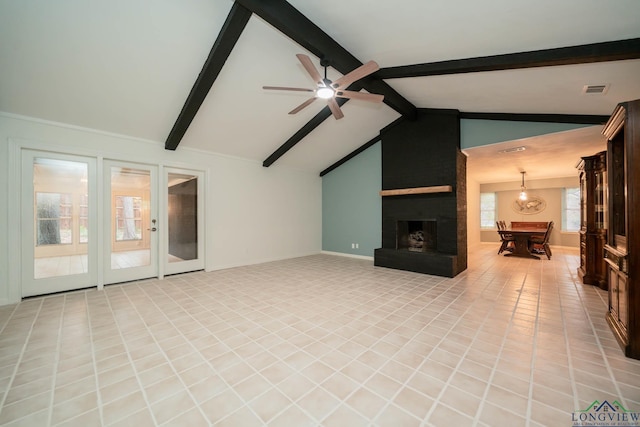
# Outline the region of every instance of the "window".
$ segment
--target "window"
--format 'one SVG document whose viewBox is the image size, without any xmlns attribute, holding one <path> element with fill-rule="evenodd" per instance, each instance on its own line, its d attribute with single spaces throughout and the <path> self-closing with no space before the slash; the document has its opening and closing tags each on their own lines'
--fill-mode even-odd
<svg viewBox="0 0 640 427">
<path fill-rule="evenodd" d="M 142 217 L 141 213 L 142 207 L 142 198 L 133 196 L 116 196 L 116 241 L 142 240 Z"/>
<path fill-rule="evenodd" d="M 580 227 L 580 190 L 579 186 L 574 188 L 564 188 L 563 193 L 562 227 L 563 231 L 579 231 Z"/>
<path fill-rule="evenodd" d="M 79 239 L 80 243 L 88 243 L 88 194 L 80 194 L 79 219 Z"/>
<path fill-rule="evenodd" d="M 71 244 L 73 241 L 72 222 L 72 196 L 68 193 L 56 193 L 36 192 L 36 216 L 37 246 L 65 244 Z"/>
<path fill-rule="evenodd" d="M 480 228 L 495 228 L 496 216 L 496 193 L 480 193 Z"/>
</svg>

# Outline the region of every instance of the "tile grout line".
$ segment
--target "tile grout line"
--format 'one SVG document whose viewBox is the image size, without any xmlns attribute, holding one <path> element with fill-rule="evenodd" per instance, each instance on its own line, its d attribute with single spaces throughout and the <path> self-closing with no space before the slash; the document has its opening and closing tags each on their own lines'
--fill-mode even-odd
<svg viewBox="0 0 640 427">
<path fill-rule="evenodd" d="M 246 335 L 241 331 L 237 332 L 246 336 L 253 343 L 265 349 L 263 350 L 271 355 L 277 360 L 287 364 L 282 358 L 274 354 L 267 348 L 266 348 L 252 338 Z M 304 331 L 300 331 L 287 325 L 277 330 L 281 331 L 288 328 L 295 330 L 300 334 L 302 334 L 314 340 L 314 342 L 320 342 L 313 337 L 308 335 Z M 293 368 L 294 371 L 312 382 L 316 386 L 320 387 L 320 384 L 316 384 L 314 380 L 305 375 L 300 369 Z M 197 301 L 194 297 L 190 295 L 181 288 L 177 289 L 193 301 L 197 303 L 204 308 L 205 308 L 200 301 Z M 313 420 L 317 418 L 304 409 L 294 401 L 291 403 L 300 409 Z M 278 389 L 278 384 L 273 384 L 267 379 L 263 375 L 260 371 L 256 371 L 255 375 L 258 375 L 274 386 L 272 388 Z M 254 400 L 270 391 L 265 389 L 265 391 L 253 397 L 252 400 Z M 274 419 L 283 413 L 288 408 L 285 408 L 276 414 L 271 418 Z M 229 417 L 242 408 L 243 407 L 235 409 L 237 410 L 228 414 L 220 421 L 228 417 Z M 245 358 L 238 355 L 231 347 L 230 351 L 234 353 L 238 358 L 244 361 Z M 252 320 L 242 316 L 245 319 L 258 327 L 261 326 Z M 312 389 L 301 396 L 298 400 L 303 398 L 310 393 L 314 389 Z M 249 406 L 247 402 L 242 398 L 241 399 L 245 405 L 242 406 Z M 320 326 L 317 326 L 327 331 L 327 333 L 332 333 L 332 332 Z M 298 350 L 308 354 L 308 352 L 301 348 Z M 278 362 L 275 362 L 264 368 L 266 369 Z M 315 357 L 314 360 L 320 361 L 320 358 Z M 254 412 L 251 407 L 249 409 L 253 414 Z M 259 419 L 261 418 L 255 414 Z M 272 333 L 278 333 L 277 332 L 270 332 Z M 257 311 L 254 308 L 253 311 Z M 268 316 L 271 318 L 274 316 Z"/>
<path fill-rule="evenodd" d="M 109 309 L 121 340 L 125 348 L 125 352 L 127 356 L 127 359 L 132 368 L 137 382 L 144 400 L 147 406 L 147 409 L 155 425 L 158 425 L 155 415 L 151 409 L 147 395 L 142 383 L 139 377 L 138 372 L 132 359 L 128 348 L 127 341 L 125 340 L 123 332 L 117 317 L 115 314 L 112 303 L 109 297 L 108 290 L 103 290 L 105 301 Z M 118 422 L 133 414 L 128 414 L 124 417 L 115 421 Z M 99 382 L 98 376 L 95 381 Z M 132 302 L 128 299 L 129 303 Z M 137 410 L 132 413 L 138 412 Z"/>
<path fill-rule="evenodd" d="M 366 387 L 364 383 L 378 373 L 382 375 L 389 376 L 380 371 L 382 368 L 387 365 L 389 361 L 387 361 L 373 371 L 365 381 L 360 382 L 360 386 L 364 387 L 375 395 L 388 402 L 379 410 L 374 419 L 377 419 L 386 408 L 391 404 L 394 397 L 397 396 L 398 392 L 394 393 L 393 397 L 389 398 L 386 398 L 377 393 L 376 391 L 370 390 Z M 397 326 L 392 330 L 387 331 L 387 332 L 384 336 L 379 338 L 371 336 L 364 331 L 362 333 L 366 334 L 376 339 L 375 343 L 369 346 L 367 350 L 373 351 L 374 353 L 379 354 L 383 357 L 388 358 L 393 356 L 388 357 L 377 352 L 376 350 L 372 349 L 372 346 L 382 341 L 386 343 L 384 338 L 391 333 L 396 329 L 410 320 L 410 317 Z M 410 303 L 408 302 L 388 313 L 385 317 L 385 319 L 394 314 L 402 310 L 402 308 L 407 306 Z M 439 280 L 435 283 L 428 282 L 431 291 L 436 288 L 446 281 L 446 279 L 442 280 Z M 431 301 L 429 305 L 435 302 L 444 295 L 452 287 L 449 285 L 446 290 L 441 292 Z M 344 399 L 341 399 L 341 403 L 346 404 L 346 400 L 357 392 L 357 390 L 353 390 L 352 392 L 347 395 Z M 320 421 L 325 420 L 335 412 L 339 408 L 337 407 L 329 413 L 324 416 Z M 439 316 L 437 316 L 421 328 L 420 331 L 424 330 L 427 326 L 433 322 Z M 405 386 L 405 385 L 415 374 L 410 375 L 409 378 L 400 386 Z M 377 296 L 367 300 L 367 302 L 374 301 L 380 297 Z M 406 345 L 416 339 L 412 338 L 403 345 Z M 393 287 L 395 288 L 388 290 L 387 294 L 391 292 L 398 287 Z M 446 307 L 451 306 L 455 300 L 449 303 L 448 303 Z M 411 412 L 406 412 L 413 417 L 417 419 Z M 413 288 L 420 286 L 421 285 L 417 284 Z M 332 376 L 341 371 L 336 371 Z M 369 327 L 375 326 L 373 323 Z M 403 348 L 401 346 L 398 351 L 399 351 Z M 348 340 L 352 341 L 353 337 Z M 360 305 L 364 305 L 367 303 L 363 303 Z M 355 357 L 352 361 L 356 361 Z M 416 368 L 412 368 L 413 370 L 418 369 Z M 412 301 L 416 298 L 414 297 L 411 301 Z M 424 361 L 419 365 L 421 366 Z M 459 295 L 456 299 L 460 297 Z M 396 362 L 399 363 L 403 364 L 400 362 Z M 431 354 L 432 350 L 429 354 Z M 396 352 L 394 355 L 398 353 Z"/>
<path fill-rule="evenodd" d="M 557 275 L 556 273 L 554 283 L 556 283 L 557 294 L 559 306 L 558 308 L 560 312 L 562 323 L 563 335 L 567 352 L 567 356 L 569 372 L 569 377 L 571 384 L 573 394 L 574 402 L 574 408 L 579 408 L 579 399 L 577 390 L 576 386 L 574 369 L 573 364 L 572 352 L 567 326 L 567 322 L 566 315 L 564 307 L 562 303 L 563 301 L 562 294 L 559 289 L 557 285 Z"/>
<path fill-rule="evenodd" d="M 11 319 L 14 315 L 18 309 L 20 303 L 17 303 L 13 308 L 11 313 L 7 316 L 5 321 L 1 328 L 0 329 L 0 336 L 4 331 L 6 327 L 9 323 Z"/>
<path fill-rule="evenodd" d="M 617 398 L 621 399 L 623 404 L 627 405 L 626 400 L 623 395 L 618 385 L 618 382 L 614 374 L 612 369 L 607 355 L 604 351 L 597 332 L 587 306 L 585 303 L 583 296 L 580 292 L 577 292 L 580 302 L 580 307 L 587 318 L 589 322 L 589 325 L 594 336 L 595 341 L 597 345 L 610 378 L 614 385 L 617 394 Z M 577 285 L 574 281 L 574 286 L 577 290 Z M 591 291 L 598 292 L 592 289 L 591 289 Z M 607 311 L 608 309 L 608 303 L 607 305 Z"/>
<path fill-rule="evenodd" d="M 0 398 L 0 415 L 3 409 L 6 398 L 11 388 L 12 383 L 18 367 L 22 356 L 22 352 L 18 357 L 18 361 L 16 362 L 16 366 L 11 376 L 11 380 L 7 383 L 6 387 L 6 391 L 4 392 Z M 0 329 L 0 338 L 1 336 L 7 326 L 17 311 L 19 307 L 20 303 L 17 303 L 13 308 Z M 25 346 L 28 339 L 28 337 L 25 342 Z"/>
<path fill-rule="evenodd" d="M 444 384 L 445 384 L 438 396 L 434 399 L 434 403 L 427 413 L 423 418 L 422 423 L 429 419 L 433 413 L 435 407 L 439 402 L 445 390 L 450 384 L 453 373 L 457 372 L 465 357 L 468 354 L 471 343 L 469 345 L 454 368 L 452 373 Z M 447 336 L 453 329 L 457 325 L 461 322 L 464 315 L 472 309 L 473 305 L 471 303 L 459 318 L 450 328 L 447 335 L 443 336 L 439 341 L 414 371 L 413 375 L 410 375 L 403 385 L 407 385 L 410 380 L 415 376 L 417 371 L 426 363 L 428 358 L 438 346 L 444 342 Z M 492 310 L 485 315 L 482 324 L 484 325 L 492 312 L 496 303 L 492 303 Z M 459 296 L 449 303 L 446 308 L 450 307 L 456 300 L 466 293 L 464 290 Z M 478 328 L 471 342 L 472 343 L 476 340 L 478 335 L 480 332 L 480 328 Z M 491 282 L 488 282 L 483 290 L 490 286 Z M 389 401 L 389 402 L 385 407 L 390 406 L 393 396 Z M 462 413 L 455 408 L 451 408 L 465 416 L 468 416 Z M 429 324 L 428 324 L 420 330 L 424 330 Z M 436 316 L 434 320 L 438 318 L 440 316 Z M 397 391 L 394 397 L 398 395 Z M 379 418 L 380 413 L 378 415 Z"/>
<path fill-rule="evenodd" d="M 436 405 L 438 403 L 443 405 L 457 413 L 469 418 L 469 416 L 445 403 L 439 402 L 446 388 L 450 386 L 456 388 L 458 388 L 450 384 L 451 378 L 456 372 L 460 372 L 459 367 L 465 357 L 468 353 L 471 346 L 478 341 L 478 337 L 481 331 L 481 327 L 478 327 L 462 358 L 453 370 L 453 372 L 445 383 L 445 385 L 435 399 L 434 404 L 423 420 L 422 425 L 426 425 L 427 421 L 432 415 Z M 483 320 L 482 326 L 487 322 L 490 316 L 495 310 L 495 308 L 498 303 L 498 298 L 497 298 L 491 302 L 491 308 Z M 484 288 L 480 293 L 481 294 L 488 288 L 493 285 L 495 278 L 494 276 L 487 283 Z M 506 287 L 506 281 L 501 285 L 500 292 L 496 295 L 500 296 Z M 472 421 L 473 425 L 477 425 L 478 421 L 474 418 Z M 490 379 L 488 379 L 486 388 L 490 386 Z M 486 270 L 479 276 L 479 277 L 486 275 Z M 467 374 L 463 372 L 463 374 L 476 378 L 471 374 Z M 485 382 L 485 380 L 476 379 Z M 496 364 L 498 359 L 496 358 Z"/>
<path fill-rule="evenodd" d="M 445 392 L 448 387 L 452 387 L 461 390 L 457 387 L 451 384 L 451 379 L 456 372 L 461 372 L 464 374 L 484 382 L 486 381 L 475 377 L 474 375 L 465 373 L 459 370 L 460 367 L 464 360 L 465 356 L 469 353 L 471 345 L 478 340 L 478 337 L 481 331 L 480 326 L 473 337 L 471 342 L 457 364 L 452 373 L 444 384 L 445 384 L 440 392 L 434 401 L 434 405 L 430 409 L 424 418 L 423 423 L 432 416 L 436 405 L 439 404 L 443 405 L 460 414 L 468 418 L 472 418 L 469 415 L 462 412 L 458 409 L 440 401 Z M 487 322 L 491 313 L 493 313 L 493 306 L 491 310 L 484 318 L 482 324 L 483 325 Z M 473 425 L 477 425 L 478 421 L 472 419 Z M 487 380 L 487 386 L 484 387 L 490 387 L 490 380 Z"/>
<path fill-rule="evenodd" d="M 220 371 L 214 367 L 208 359 L 205 359 L 206 362 L 221 379 L 229 389 L 233 390 L 234 394 L 239 398 L 242 403 L 240 407 L 229 413 L 215 423 L 220 422 L 228 418 L 245 407 L 258 419 L 262 420 L 260 416 L 250 407 L 249 403 L 241 396 L 237 392 L 234 387 L 229 384 L 220 374 Z M 277 384 L 273 384 L 258 371 L 254 370 L 256 375 L 258 375 L 273 386 L 250 399 L 254 400 L 267 393 L 272 389 L 277 389 Z M 204 308 L 209 312 L 212 312 L 195 298 L 184 290 L 181 286 L 177 290 L 183 294 L 187 298 Z M 270 354 L 271 354 L 279 361 L 285 362 L 279 357 L 272 354 L 269 350 L 258 343 L 252 338 L 247 336 L 243 332 L 238 330 L 239 333 L 245 336 L 253 343 L 258 345 Z M 177 305 L 204 329 L 208 330 L 199 320 L 195 318 L 180 304 L 176 302 Z M 244 361 L 246 357 L 242 357 L 235 352 L 234 349 L 224 344 L 239 360 Z M 248 319 L 244 316 L 240 316 L 257 327 L 261 326 L 249 318 Z M 273 415 L 272 419 L 276 418 L 288 408 L 285 408 Z M 191 342 L 191 340 L 184 338 L 199 354 L 200 350 L 195 347 Z M 163 289 L 165 295 L 175 301 L 176 300 L 172 297 Z M 313 419 L 316 418 L 306 412 L 303 408 L 299 408 Z M 227 321 L 220 319 L 231 328 L 235 329 L 234 326 L 229 325 Z M 277 330 L 280 331 L 291 326 L 289 325 Z M 274 362 L 265 368 L 265 369 L 273 365 L 278 362 Z M 312 392 L 309 389 L 309 392 L 303 395 L 301 398 Z M 215 336 L 212 332 L 208 332 L 212 335 Z M 291 403 L 299 407 L 292 401 Z M 301 373 L 299 370 L 295 372 Z M 214 395 L 210 398 L 216 397 Z M 230 369 L 233 366 L 229 366 Z"/>
<path fill-rule="evenodd" d="M 523 291 L 526 285 L 526 280 L 529 274 L 529 266 L 527 269 L 522 279 L 522 283 L 518 291 L 518 296 L 513 303 L 513 306 L 507 327 L 504 333 L 497 356 L 490 373 L 485 390 L 481 398 L 480 403 L 474 418 L 474 424 L 480 423 L 480 417 L 484 408 L 487 397 L 496 372 L 498 369 L 497 367 L 500 361 L 500 358 L 503 352 L 508 335 L 513 327 L 513 321 L 518 309 L 518 305 L 522 297 Z M 510 275 L 506 282 L 510 280 L 513 275 Z M 532 263 L 532 261 L 528 261 L 527 267 Z"/>
<path fill-rule="evenodd" d="M 18 371 L 21 362 L 29 342 L 35 324 L 44 303 L 44 299 L 42 299 L 36 312 L 26 337 L 17 362 L 12 374 L 11 379 L 7 385 L 7 391 L 0 400 L 0 416 L 5 407 L 5 402 Z M 16 419 L 24 418 L 25 417 L 20 417 Z M 16 313 L 12 313 L 12 317 Z M 19 306 L 22 303 L 18 303 Z M 17 306 L 16 309 L 17 312 Z"/>
<path fill-rule="evenodd" d="M 243 405 L 225 416 L 218 421 L 218 423 L 229 417 L 240 410 L 245 407 L 260 420 L 262 418 L 249 406 L 249 402 L 245 401 L 243 397 L 238 395 L 234 388 L 228 384 L 226 380 L 220 376 L 227 386 L 228 388 L 233 389 L 234 393 L 238 396 L 243 403 Z M 277 384 L 274 384 L 266 378 L 264 376 L 260 371 L 256 371 L 254 375 L 258 375 L 273 386 L 250 399 L 254 400 L 267 393 L 272 389 L 278 389 L 278 385 L 285 380 L 281 381 Z M 264 349 L 264 351 L 272 355 L 276 359 L 286 364 L 284 360 L 274 354 L 267 348 L 266 348 L 252 338 L 248 336 L 247 337 L 250 341 Z M 301 407 L 295 401 L 291 401 L 292 405 L 296 406 L 312 419 L 316 420 L 316 417 L 309 413 L 306 409 Z M 202 303 L 187 293 L 181 288 L 177 289 L 193 301 L 197 303 L 204 308 L 207 308 Z M 312 382 L 315 386 L 320 387 L 320 384 L 316 384 L 314 380 L 305 375 L 300 369 L 294 369 L 294 371 Z M 276 418 L 287 410 L 289 408 L 284 408 L 280 411 L 272 416 L 271 420 Z M 244 361 L 245 358 L 237 354 L 234 349 L 229 347 L 229 350 L 235 354 L 240 360 Z M 205 358 L 207 364 L 217 373 L 220 372 Z M 242 316 L 245 319 L 258 327 L 261 326 L 252 320 Z M 313 391 L 311 388 L 307 393 L 303 394 L 298 400 L 303 398 Z M 199 321 L 189 314 L 197 323 L 205 329 L 209 330 L 199 322 Z M 299 333 L 311 337 L 315 342 L 319 342 L 319 341 L 299 330 Z M 277 330 L 280 331 L 292 327 L 287 325 Z M 265 369 L 273 365 L 278 362 L 274 362 L 263 369 Z M 307 354 L 310 354 L 302 349 L 299 351 L 303 351 Z M 241 334 L 246 335 L 241 331 L 237 331 Z M 169 296 L 166 291 L 162 291 L 168 296 Z M 314 359 L 320 361 L 319 357 Z M 233 326 L 229 326 L 230 328 L 234 328 Z M 222 320 L 227 324 L 227 321 Z M 197 348 L 196 351 L 200 352 Z M 268 316 L 271 318 L 274 316 Z M 183 310 L 182 306 L 180 306 Z M 212 335 L 216 335 L 212 333 Z"/>
<path fill-rule="evenodd" d="M 536 304 L 536 314 L 535 318 L 531 358 L 530 365 L 529 385 L 527 406 L 525 422 L 525 426 L 528 427 L 531 425 L 531 421 L 534 389 L 535 381 L 534 377 L 535 373 L 536 357 L 538 341 L 538 334 L 540 326 L 540 304 L 542 292 L 542 282 L 544 275 L 543 273 L 544 267 L 541 263 L 540 268 L 540 277 L 537 284 L 538 288 Z"/>
<path fill-rule="evenodd" d="M 182 385 L 199 412 L 207 422 L 211 425 L 213 424 L 201 408 L 201 404 L 193 395 L 190 389 L 185 383 L 173 364 L 171 358 L 169 357 L 158 343 L 156 336 L 149 329 L 145 321 L 145 328 L 149 333 L 153 340 L 167 360 L 170 367 Z M 139 287 L 139 291 L 143 293 L 168 321 L 174 326 L 181 336 L 188 344 L 194 350 L 199 353 L 199 350 L 192 344 L 190 340 L 185 337 L 181 329 L 175 325 L 171 319 L 166 314 L 163 310 L 159 308 L 157 304 L 149 294 L 143 287 Z M 236 395 L 241 401 L 244 401 L 227 382 L 221 375 L 220 378 L 228 388 L 232 389 Z M 205 359 L 205 363 L 210 366 L 215 373 L 219 372 L 211 364 L 208 359 Z M 144 322 L 144 318 L 140 314 L 134 304 L 134 309 L 138 315 Z M 164 294 L 175 302 L 173 298 L 168 295 L 164 289 L 160 289 Z M 123 288 L 122 291 L 130 302 L 130 297 Z M 202 327 L 202 324 L 196 319 L 194 319 L 190 314 L 188 315 Z M 160 402 L 176 394 L 174 394 L 159 401 Z M 212 395 L 207 401 L 214 397 Z M 148 409 L 151 409 L 150 404 Z M 177 418 L 177 416 L 172 418 L 173 419 Z M 167 422 L 171 421 L 170 418 Z"/>
<path fill-rule="evenodd" d="M 99 418 L 101 423 L 101 425 L 105 425 L 104 416 L 104 411 L 102 399 L 99 386 L 99 378 L 98 367 L 96 357 L 96 353 L 92 321 L 91 310 L 91 306 L 90 302 L 88 298 L 88 294 L 86 291 L 84 294 L 84 299 L 87 312 L 87 316 L 89 333 L 89 339 L 91 347 L 91 355 L 95 380 L 96 396 L 98 407 Z"/>
<path fill-rule="evenodd" d="M 414 378 L 419 369 L 426 363 L 428 358 L 435 350 L 441 343 L 445 341 L 445 337 L 441 338 L 436 345 L 435 344 L 428 354 L 424 355 L 423 360 L 416 368 L 411 368 L 414 372 L 401 384 L 401 388 L 392 395 L 392 397 L 388 398 L 381 396 L 376 392 L 372 390 L 370 391 L 387 401 L 380 411 L 378 411 L 374 420 L 377 420 L 384 411 L 392 404 L 394 399 L 399 395 L 403 388 L 407 387 L 412 378 Z M 441 292 L 437 297 L 432 300 L 429 304 L 430 305 L 436 301 L 436 300 L 444 295 L 454 286 L 464 278 L 461 277 L 460 279 L 450 284 L 445 291 Z M 438 402 L 439 397 L 434 400 L 434 404 L 420 422 L 421 421 L 422 424 L 426 419 L 428 419 L 434 407 Z M 444 311 L 448 308 L 452 306 L 460 297 L 466 293 L 464 290 L 460 295 L 458 295 L 455 299 L 448 303 L 442 311 Z M 369 377 L 370 378 L 377 373 L 381 373 L 382 375 L 387 375 L 383 373 L 380 370 L 389 363 L 389 360 L 377 368 Z M 424 331 L 432 322 L 434 322 L 440 315 L 436 316 L 421 328 L 420 331 Z M 434 287 L 440 286 L 447 279 L 441 280 L 436 283 L 430 284 Z M 452 328 L 461 322 L 461 316 L 456 322 L 449 330 L 449 333 Z M 411 342 L 416 340 L 414 335 L 411 339 L 404 344 L 405 346 Z M 398 327 L 403 325 L 407 323 L 411 318 L 409 318 L 399 325 Z M 471 308 L 470 305 L 463 313 L 467 313 Z M 462 360 L 461 356 L 461 360 L 458 364 L 453 370 L 455 371 Z M 400 310 L 400 308 L 396 309 L 398 310 L 393 311 L 390 315 Z M 416 416 L 409 412 L 407 412 L 411 415 L 416 418 Z M 450 378 L 445 384 L 449 384 Z M 381 337 L 377 342 L 383 340 Z M 347 398 L 354 393 L 353 391 Z M 394 331 L 393 330 L 388 332 L 390 333 Z M 401 362 L 396 362 L 401 364 Z M 419 392 L 421 394 L 425 393 Z M 398 353 L 396 352 L 394 355 Z"/>
<path fill-rule="evenodd" d="M 51 382 L 51 396 L 48 413 L 48 425 L 52 425 L 52 419 L 54 406 L 55 392 L 55 386 L 57 379 L 58 367 L 60 359 L 60 353 L 62 345 L 63 331 L 64 320 L 65 306 L 66 308 L 67 295 L 64 295 L 63 298 L 62 306 L 60 310 L 58 332 L 58 337 L 56 350 L 54 358 L 53 372 Z M 43 304 L 44 306 L 44 299 Z"/>
<path fill-rule="evenodd" d="M 316 383 L 313 379 L 308 377 L 303 373 L 299 370 L 295 370 L 304 377 L 310 380 L 316 387 L 320 387 L 324 389 L 325 388 L 320 385 L 322 384 Z M 308 413 L 305 409 L 294 403 L 294 404 L 313 419 L 317 419 L 316 417 Z M 332 411 L 319 420 L 325 419 L 338 409 L 339 408 L 334 408 L 334 411 Z M 320 327 L 322 326 L 317 326 L 325 330 L 330 334 L 334 334 L 336 332 Z M 348 396 L 343 399 L 341 399 L 341 403 L 344 403 L 346 399 L 354 393 L 355 391 L 351 393 Z M 401 309 L 399 307 L 387 315 L 391 315 Z M 380 368 L 373 370 L 373 372 L 370 377 L 376 373 L 379 372 Z M 340 373 L 340 371 L 336 369 L 334 369 L 335 372 L 330 376 L 333 376 L 338 373 Z M 379 296 L 377 296 L 369 299 L 368 301 L 372 301 L 379 298 Z M 280 359 L 280 357 L 274 355 L 277 359 L 283 361 L 284 363 L 284 360 Z M 443 282 L 442 281 L 441 279 L 439 282 L 434 285 L 438 285 Z M 445 294 L 447 292 L 442 292 L 438 297 Z M 315 340 L 313 341 L 319 342 L 319 341 L 312 337 L 309 337 Z M 320 359 L 321 358 L 317 358 L 315 359 L 319 361 L 323 363 Z M 375 342 L 378 342 L 382 340 L 382 338 L 380 338 Z M 180 289 L 181 292 L 185 293 L 184 289 Z M 302 334 L 307 335 L 302 331 L 298 331 Z M 302 398 L 308 394 L 307 392 L 305 395 L 300 398 Z M 278 416 L 278 414 L 277 413 L 274 417 L 274 418 Z M 187 294 L 188 297 L 192 298 L 194 297 L 192 297 Z M 271 352 L 267 349 L 264 349 L 268 352 Z M 290 328 L 290 326 L 286 326 L 286 328 Z M 261 375 L 259 371 L 258 373 L 256 374 Z M 258 397 L 260 396 L 255 396 L 254 399 Z M 378 395 L 377 393 L 373 392 L 374 394 Z M 284 410 L 279 413 L 280 415 Z M 389 290 L 390 293 L 393 290 Z M 301 351 L 305 351 L 302 348 Z M 377 353 L 375 350 L 371 350 L 373 351 Z M 263 393 L 259 395 L 266 393 L 266 391 Z M 382 398 L 386 400 L 386 399 L 381 396 Z M 228 416 L 232 415 L 233 414 L 229 414 Z M 277 385 L 274 386 L 277 388 Z M 406 323 L 406 321 L 402 323 Z M 252 340 L 252 342 L 256 342 L 254 341 Z M 255 343 L 259 345 L 261 344 Z M 351 339 L 348 340 L 351 341 Z M 397 288 L 392 288 L 395 289 Z M 365 333 L 367 332 L 362 332 Z"/>
</svg>

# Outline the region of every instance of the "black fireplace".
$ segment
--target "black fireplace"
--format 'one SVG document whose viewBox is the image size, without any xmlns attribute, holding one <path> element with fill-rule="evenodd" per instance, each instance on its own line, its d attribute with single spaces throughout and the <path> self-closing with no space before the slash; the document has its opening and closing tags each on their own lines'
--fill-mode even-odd
<svg viewBox="0 0 640 427">
<path fill-rule="evenodd" d="M 467 268 L 466 225 L 466 156 L 460 151 L 459 112 L 454 110 L 419 109 L 417 120 L 396 122 L 381 131 L 382 151 L 382 189 L 386 194 L 382 196 L 382 247 L 375 250 L 374 265 L 448 277 L 453 277 Z"/>
</svg>

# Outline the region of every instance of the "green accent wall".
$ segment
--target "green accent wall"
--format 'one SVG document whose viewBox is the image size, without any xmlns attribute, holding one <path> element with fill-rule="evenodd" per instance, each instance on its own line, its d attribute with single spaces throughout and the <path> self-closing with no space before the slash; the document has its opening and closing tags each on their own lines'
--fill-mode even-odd
<svg viewBox="0 0 640 427">
<path fill-rule="evenodd" d="M 461 119 L 461 149 L 475 147 L 530 137 L 587 127 L 592 125 L 557 123 L 527 122 L 491 120 Z"/>
<path fill-rule="evenodd" d="M 322 182 L 322 250 L 336 252 L 373 257 L 375 249 L 381 247 L 381 218 L 382 212 L 380 192 L 382 179 L 381 170 L 381 142 L 374 145 L 323 177 Z M 357 243 L 360 248 L 352 248 L 352 243 Z"/>
</svg>

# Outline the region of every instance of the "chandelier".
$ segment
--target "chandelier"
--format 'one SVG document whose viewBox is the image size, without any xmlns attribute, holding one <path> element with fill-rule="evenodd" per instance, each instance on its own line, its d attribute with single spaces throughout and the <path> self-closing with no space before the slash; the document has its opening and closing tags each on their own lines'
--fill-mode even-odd
<svg viewBox="0 0 640 427">
<path fill-rule="evenodd" d="M 525 201 L 527 200 L 527 196 L 526 189 L 524 182 L 524 176 L 526 172 L 524 171 L 521 172 L 522 176 L 521 191 L 519 197 L 520 200 Z"/>
</svg>

